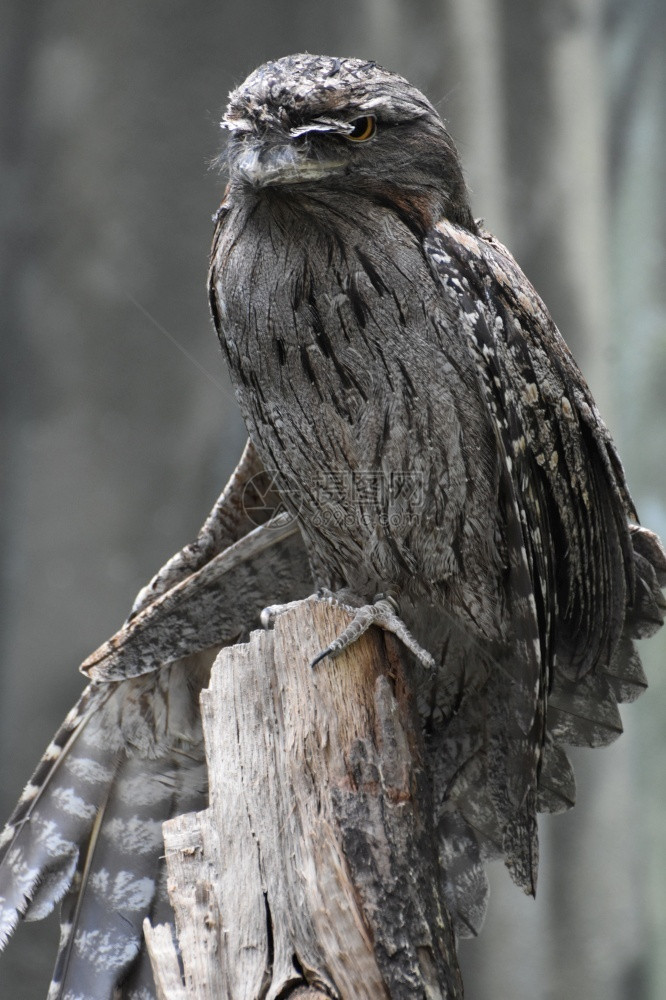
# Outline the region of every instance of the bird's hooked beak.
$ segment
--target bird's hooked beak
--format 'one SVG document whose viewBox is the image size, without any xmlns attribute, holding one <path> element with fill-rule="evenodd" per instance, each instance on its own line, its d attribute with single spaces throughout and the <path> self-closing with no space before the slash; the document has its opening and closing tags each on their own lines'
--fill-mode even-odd
<svg viewBox="0 0 666 1000">
<path fill-rule="evenodd" d="M 273 134 L 266 132 L 260 135 L 245 121 L 224 119 L 222 125 L 231 133 L 227 154 L 230 182 L 237 180 L 254 188 L 263 188 L 271 186 L 293 185 L 318 181 L 340 171 L 347 165 L 344 159 L 321 159 L 314 156 L 308 142 L 297 142 L 298 138 L 305 133 L 307 129 L 294 129 L 287 133 Z M 308 126 L 307 132 L 332 130 L 330 124 L 322 122 L 318 127 Z"/>
</svg>

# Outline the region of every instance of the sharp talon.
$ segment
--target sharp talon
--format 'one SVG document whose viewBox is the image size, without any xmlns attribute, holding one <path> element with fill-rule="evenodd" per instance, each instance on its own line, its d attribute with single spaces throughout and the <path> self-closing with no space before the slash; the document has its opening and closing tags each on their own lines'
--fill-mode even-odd
<svg viewBox="0 0 666 1000">
<path fill-rule="evenodd" d="M 263 609 L 260 614 L 260 620 L 261 626 L 265 629 L 269 629 L 274 622 L 273 612 L 273 608 L 269 606 Z"/>
<path fill-rule="evenodd" d="M 340 604 L 355 615 L 351 622 L 331 644 L 311 661 L 311 667 L 315 667 L 320 661 L 328 656 L 335 656 L 350 646 L 374 624 L 397 637 L 427 669 L 435 669 L 435 662 L 431 654 L 417 643 L 397 613 L 398 607 L 396 600 L 391 594 L 387 595 L 377 595 L 374 603 L 356 609 Z"/>
<path fill-rule="evenodd" d="M 341 602 L 331 591 L 321 588 L 314 597 L 327 600 L 348 611 L 353 615 L 351 622 L 334 640 L 311 661 L 310 665 L 312 669 L 328 656 L 334 657 L 350 646 L 374 624 L 392 634 L 428 669 L 434 669 L 435 661 L 427 651 L 417 643 L 398 614 L 399 608 L 396 598 L 392 593 L 378 594 L 373 603 L 357 607 Z M 265 628 L 271 628 L 279 616 L 301 602 L 295 601 L 286 604 L 269 606 L 263 609 L 260 615 L 261 624 Z"/>
<path fill-rule="evenodd" d="M 324 659 L 328 656 L 332 654 L 333 651 L 328 647 L 323 650 L 312 659 L 309 666 L 313 669 Z"/>
<path fill-rule="evenodd" d="M 274 625 L 278 617 L 302 602 L 298 601 L 293 601 L 283 604 L 278 604 L 265 607 L 260 614 L 260 622 L 263 628 L 268 629 Z"/>
</svg>

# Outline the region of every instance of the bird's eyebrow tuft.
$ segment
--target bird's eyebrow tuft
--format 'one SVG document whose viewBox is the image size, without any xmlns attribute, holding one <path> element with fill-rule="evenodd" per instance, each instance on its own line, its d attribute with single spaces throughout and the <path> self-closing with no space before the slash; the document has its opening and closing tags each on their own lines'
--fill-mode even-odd
<svg viewBox="0 0 666 1000">
<path fill-rule="evenodd" d="M 291 128 L 289 133 L 293 138 L 311 132 L 348 132 L 352 131 L 352 127 L 351 123 L 338 118 L 323 116 L 319 116 L 303 124 Z"/>
<path fill-rule="evenodd" d="M 371 108 L 375 108 L 385 103 L 385 98 L 381 96 L 367 100 L 363 102 L 363 111 Z"/>
<path fill-rule="evenodd" d="M 229 132 L 248 132 L 252 131 L 252 124 L 246 119 L 232 119 L 225 115 L 220 122 L 220 127 Z"/>
</svg>

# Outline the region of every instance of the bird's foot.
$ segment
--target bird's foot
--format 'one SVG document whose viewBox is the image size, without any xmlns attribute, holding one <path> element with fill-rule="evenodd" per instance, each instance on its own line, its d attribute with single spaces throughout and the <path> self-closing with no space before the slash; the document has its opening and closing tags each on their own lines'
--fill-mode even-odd
<svg viewBox="0 0 666 1000">
<path fill-rule="evenodd" d="M 273 627 L 278 617 L 301 604 L 302 600 L 299 599 L 282 604 L 269 605 L 262 610 L 260 614 L 260 621 L 263 628 L 266 629 Z M 314 600 L 318 598 L 320 594 L 314 594 L 304 600 Z"/>
<path fill-rule="evenodd" d="M 435 668 L 435 662 L 430 653 L 418 644 L 398 614 L 398 604 L 393 596 L 381 594 L 377 596 L 372 604 L 366 604 L 359 607 L 346 603 L 329 590 L 322 588 L 311 599 L 326 599 L 352 614 L 353 618 L 349 625 L 324 649 L 311 661 L 312 668 L 328 656 L 334 657 L 357 641 L 373 624 L 395 635 L 426 668 L 431 669 Z M 296 601 L 287 604 L 269 606 L 261 612 L 261 622 L 264 627 L 269 628 L 280 615 L 300 602 Z"/>
</svg>

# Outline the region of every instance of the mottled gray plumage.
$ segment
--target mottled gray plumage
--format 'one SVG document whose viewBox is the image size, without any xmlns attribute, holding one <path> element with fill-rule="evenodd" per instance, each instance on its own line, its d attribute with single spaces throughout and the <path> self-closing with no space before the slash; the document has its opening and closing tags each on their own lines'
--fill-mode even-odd
<svg viewBox="0 0 666 1000">
<path fill-rule="evenodd" d="M 370 62 L 298 54 L 261 66 L 231 96 L 223 124 L 228 130 L 228 190 L 220 211 L 212 255 L 210 294 L 214 318 L 251 439 L 298 518 L 317 582 L 369 603 L 381 592 L 399 593 L 401 614 L 416 639 L 440 664 L 433 675 L 415 672 L 437 787 L 444 883 L 460 928 L 477 931 L 486 898 L 482 861 L 501 854 L 518 884 L 533 893 L 537 866 L 536 809 L 566 807 L 574 800 L 573 776 L 558 742 L 604 744 L 621 730 L 616 700 L 633 696 L 645 682 L 630 639 L 648 633 L 663 617 L 664 553 L 654 535 L 639 528 L 616 451 L 576 365 L 539 297 L 506 249 L 473 220 L 455 147 L 430 101 L 403 79 Z"/>
<path fill-rule="evenodd" d="M 255 529 L 247 511 L 268 519 L 275 500 L 251 443 L 195 542 L 174 556 L 139 595 L 126 626 L 87 660 L 83 668 L 94 678 L 58 730 L 0 837 L 0 950 L 11 935 L 19 919 L 40 920 L 62 899 L 61 941 L 48 1000 L 154 1000 L 153 976 L 143 942 L 142 922 L 147 915 L 154 923 L 174 920 L 166 892 L 162 823 L 170 817 L 207 807 L 208 786 L 198 693 L 208 681 L 212 660 L 222 646 L 246 639 L 266 603 L 286 593 L 293 600 L 312 589 L 301 539 L 283 517 Z"/>
<path fill-rule="evenodd" d="M 210 302 L 252 441 L 195 542 L 173 557 L 139 595 L 126 625 L 83 664 L 92 681 L 53 740 L 0 839 L 0 947 L 21 918 L 38 920 L 64 898 L 62 936 L 51 1000 L 149 1000 L 155 993 L 141 934 L 142 918 L 167 919 L 160 822 L 205 803 L 207 792 L 198 698 L 217 648 L 245 638 L 264 605 L 303 598 L 316 582 L 359 604 L 390 594 L 415 639 L 436 658 L 434 671 L 415 660 L 411 675 L 424 728 L 444 893 L 459 933 L 478 933 L 486 906 L 485 861 L 503 856 L 516 882 L 531 893 L 537 880 L 536 810 L 559 811 L 575 801 L 574 778 L 562 744 L 604 746 L 622 731 L 616 702 L 634 700 L 646 683 L 632 640 L 652 633 L 663 620 L 666 557 L 655 535 L 638 526 L 617 454 L 587 388 L 543 304 L 508 252 L 473 220 L 455 147 L 433 106 L 406 81 L 366 61 L 299 55 L 264 65 L 231 95 L 227 115 L 229 188 L 218 217 L 211 267 Z M 312 570 L 293 522 L 259 527 L 282 502 L 296 515 Z"/>
</svg>

